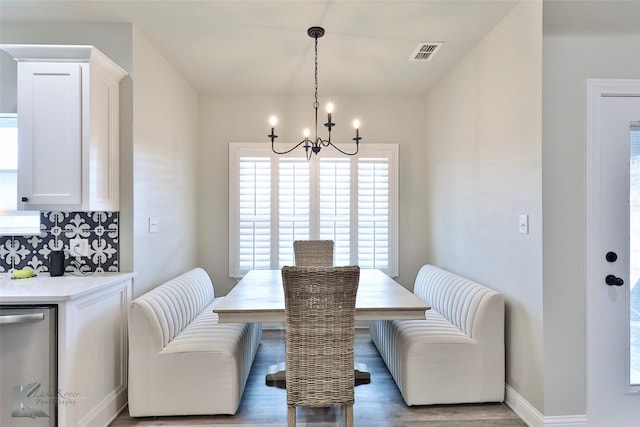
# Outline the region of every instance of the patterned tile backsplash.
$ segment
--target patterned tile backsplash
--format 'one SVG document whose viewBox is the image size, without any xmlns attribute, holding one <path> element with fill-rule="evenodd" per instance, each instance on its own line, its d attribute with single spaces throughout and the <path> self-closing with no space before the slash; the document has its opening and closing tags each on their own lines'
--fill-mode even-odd
<svg viewBox="0 0 640 427">
<path fill-rule="evenodd" d="M 0 272 L 9 272 L 14 269 L 31 268 L 37 272 L 49 272 L 49 254 L 54 250 L 65 250 L 65 273 L 114 272 L 119 271 L 118 255 L 119 239 L 119 217 L 118 212 L 41 212 L 41 234 L 36 236 L 0 236 Z M 69 249 L 69 241 L 76 238 L 87 239 L 89 244 L 89 257 L 70 256 Z"/>
</svg>

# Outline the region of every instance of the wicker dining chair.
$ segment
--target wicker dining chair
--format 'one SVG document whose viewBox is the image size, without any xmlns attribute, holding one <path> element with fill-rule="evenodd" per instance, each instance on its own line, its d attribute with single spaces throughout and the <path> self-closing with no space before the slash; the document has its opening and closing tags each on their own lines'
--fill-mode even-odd
<svg viewBox="0 0 640 427">
<path fill-rule="evenodd" d="M 293 242 L 295 258 L 295 266 L 314 266 L 333 267 L 334 245 L 333 240 L 297 240 Z"/>
<path fill-rule="evenodd" d="M 345 426 L 353 426 L 354 383 L 354 330 L 356 294 L 359 282 L 360 270 L 358 266 L 335 267 L 296 267 L 282 267 L 282 276 L 285 299 L 285 345 L 286 385 L 289 427 L 296 427 L 296 406 L 318 406 L 345 405 Z"/>
</svg>

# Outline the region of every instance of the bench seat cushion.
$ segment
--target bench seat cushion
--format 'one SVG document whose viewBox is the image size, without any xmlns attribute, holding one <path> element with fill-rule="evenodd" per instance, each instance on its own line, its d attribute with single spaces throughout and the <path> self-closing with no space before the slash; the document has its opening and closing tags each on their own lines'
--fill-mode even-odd
<svg viewBox="0 0 640 427">
<path fill-rule="evenodd" d="M 236 350 L 235 348 L 241 341 L 239 338 L 247 328 L 247 325 L 243 323 L 218 323 L 218 315 L 212 311 L 216 303 L 223 298 L 216 298 L 216 301 L 204 309 L 202 313 L 198 316 L 187 326 L 182 330 L 180 334 L 167 344 L 160 352 L 161 355 L 176 353 L 209 352 L 228 353 L 232 353 Z"/>
</svg>

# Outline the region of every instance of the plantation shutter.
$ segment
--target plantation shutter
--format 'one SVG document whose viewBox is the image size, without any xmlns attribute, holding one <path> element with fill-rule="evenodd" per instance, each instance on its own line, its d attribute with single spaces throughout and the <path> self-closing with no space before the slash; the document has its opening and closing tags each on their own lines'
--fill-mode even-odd
<svg viewBox="0 0 640 427">
<path fill-rule="evenodd" d="M 361 268 L 378 268 L 386 271 L 389 267 L 389 223 L 390 204 L 389 179 L 389 163 L 387 158 L 363 158 L 358 160 L 358 261 Z"/>
<path fill-rule="evenodd" d="M 349 158 L 320 158 L 319 217 L 319 238 L 323 240 L 334 240 L 334 265 L 353 265 L 351 258 L 351 162 Z"/>
<path fill-rule="evenodd" d="M 269 158 L 257 157 L 241 157 L 239 163 L 239 180 L 238 187 L 239 191 L 238 206 L 239 219 L 238 223 L 239 233 L 239 249 L 238 264 L 239 272 L 242 276 L 251 269 L 270 269 L 271 239 L 271 163 Z"/>
<path fill-rule="evenodd" d="M 293 246 L 293 240 L 308 240 L 310 235 L 310 191 L 309 162 L 304 158 L 280 158 L 278 162 L 279 168 L 278 174 L 279 220 L 279 247 L 278 264 L 280 268 L 286 265 L 295 265 Z"/>
</svg>

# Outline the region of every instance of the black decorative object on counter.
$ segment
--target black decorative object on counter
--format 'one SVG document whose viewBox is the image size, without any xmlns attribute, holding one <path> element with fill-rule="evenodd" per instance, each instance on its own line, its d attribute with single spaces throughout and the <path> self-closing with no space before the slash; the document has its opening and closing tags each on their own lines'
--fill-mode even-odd
<svg viewBox="0 0 640 427">
<path fill-rule="evenodd" d="M 64 251 L 61 250 L 51 251 L 50 258 L 50 264 L 49 266 L 50 276 L 54 277 L 57 276 L 61 276 L 64 274 L 65 264 L 65 258 Z"/>
</svg>

